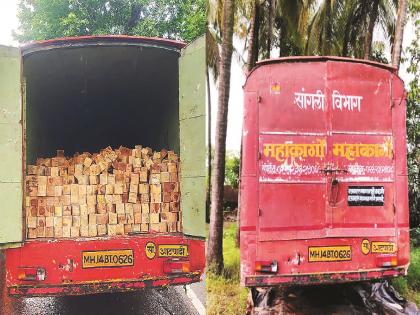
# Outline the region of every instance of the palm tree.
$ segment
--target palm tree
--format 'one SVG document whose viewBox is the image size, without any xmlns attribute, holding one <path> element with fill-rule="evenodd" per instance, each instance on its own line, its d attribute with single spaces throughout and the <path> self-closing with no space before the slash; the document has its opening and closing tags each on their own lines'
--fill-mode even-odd
<svg viewBox="0 0 420 315">
<path fill-rule="evenodd" d="M 223 267 L 223 210 L 222 206 L 225 170 L 226 139 L 228 107 L 230 84 L 230 75 L 231 61 L 233 49 L 233 36 L 234 18 L 235 0 L 225 0 L 223 4 L 223 18 L 222 39 L 220 64 L 219 68 L 218 103 L 218 109 L 216 123 L 215 152 L 212 179 L 211 204 L 210 222 L 209 235 L 206 260 L 208 268 L 217 274 L 221 274 Z"/>
<path fill-rule="evenodd" d="M 381 26 L 390 43 L 392 42 L 395 28 L 395 14 L 398 0 L 375 0 L 371 1 L 359 0 L 324 0 L 315 12 L 307 30 L 308 38 L 305 51 L 307 55 L 316 54 L 328 54 L 361 58 L 372 58 L 372 53 L 373 33 L 376 26 Z"/>
<path fill-rule="evenodd" d="M 369 19 L 369 23 L 364 45 L 364 59 L 369 59 L 371 52 L 374 28 L 377 21 L 380 0 L 374 0 L 372 3 L 371 17 L 370 15 Z"/>
<path fill-rule="evenodd" d="M 247 73 L 249 73 L 254 67 L 258 58 L 259 37 L 260 19 L 261 10 L 260 5 L 260 0 L 251 1 L 251 11 L 252 13 L 250 21 L 249 34 L 248 40 L 247 59 Z"/>
<path fill-rule="evenodd" d="M 271 57 L 273 49 L 277 48 L 279 51 L 279 56 L 303 55 L 306 41 L 306 32 L 309 23 L 311 10 L 317 1 L 315 0 L 255 0 L 247 3 L 251 5 L 251 14 L 247 45 L 248 58 L 247 59 L 247 71 L 249 72 L 254 66 L 259 57 L 266 58 Z"/>
<path fill-rule="evenodd" d="M 397 20 L 395 31 L 395 35 L 392 52 L 392 65 L 395 67 L 399 68 L 400 61 L 401 57 L 401 52 L 403 37 L 403 33 L 405 24 L 407 8 L 407 0 L 400 0 L 399 3 L 398 9 Z"/>
</svg>

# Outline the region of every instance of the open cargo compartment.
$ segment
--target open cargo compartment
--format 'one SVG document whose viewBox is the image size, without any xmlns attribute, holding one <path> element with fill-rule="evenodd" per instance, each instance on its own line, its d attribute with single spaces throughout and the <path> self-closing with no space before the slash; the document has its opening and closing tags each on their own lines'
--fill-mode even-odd
<svg viewBox="0 0 420 315">
<path fill-rule="evenodd" d="M 179 52 L 172 50 L 138 46 L 88 46 L 58 48 L 30 53 L 23 56 L 23 73 L 26 84 L 26 164 L 34 164 L 38 157 L 54 157 L 57 149 L 63 149 L 70 156 L 77 152 L 96 152 L 108 146 L 115 148 L 121 145 L 131 148 L 138 144 L 157 150 L 164 148 L 179 153 L 179 137 L 178 64 Z"/>
<path fill-rule="evenodd" d="M 167 40 L 120 36 L 89 37 L 61 39 L 34 43 L 19 49 L 0 47 L 0 67 L 6 71 L 1 71 L 0 101 L 0 109 L 7 114 L 2 116 L 6 137 L 0 137 L 0 143 L 9 146 L 0 170 L 0 193 L 7 202 L 4 212 L 7 219 L 0 223 L 0 247 L 6 248 L 6 284 L 11 295 L 67 295 L 134 290 L 148 286 L 153 287 L 191 283 L 199 280 L 204 267 L 205 207 L 205 129 L 205 81 L 204 71 L 205 41 L 202 37 L 186 47 L 183 43 Z M 121 145 L 132 149 L 137 144 L 157 150 L 164 149 L 176 151 L 180 158 L 180 184 L 183 233 L 153 233 L 85 238 L 41 239 L 25 241 L 24 196 L 23 192 L 26 165 L 35 164 L 37 157 L 54 157 L 57 150 L 64 150 L 66 156 L 84 152 L 96 153 L 108 146 L 116 148 Z M 112 254 L 132 256 L 121 268 L 105 268 L 82 264 L 85 256 L 98 251 Z M 41 270 L 46 277 L 30 278 Z M 27 274 L 31 280 L 19 277 Z"/>
<path fill-rule="evenodd" d="M 108 146 L 116 148 L 122 145 L 133 149 L 136 144 L 150 147 L 154 150 L 166 149 L 175 151 L 181 157 L 182 177 L 181 202 L 191 209 L 192 217 L 185 213 L 187 229 L 190 221 L 190 235 L 203 236 L 203 224 L 196 224 L 203 211 L 201 205 L 205 183 L 203 170 L 205 149 L 200 134 L 204 139 L 205 115 L 200 108 L 204 99 L 199 76 L 189 75 L 180 80 L 182 73 L 200 66 L 199 43 L 194 43 L 184 51 L 180 50 L 181 43 L 161 45 L 140 43 L 102 43 L 89 42 L 69 45 L 45 45 L 40 49 L 34 49 L 31 45 L 27 50 L 23 50 L 23 73 L 25 85 L 25 121 L 26 165 L 35 164 L 38 157 L 53 157 L 57 149 L 65 150 L 66 156 L 71 156 L 77 152 L 97 152 Z M 183 153 L 180 149 L 181 142 L 188 144 L 183 146 Z"/>
</svg>

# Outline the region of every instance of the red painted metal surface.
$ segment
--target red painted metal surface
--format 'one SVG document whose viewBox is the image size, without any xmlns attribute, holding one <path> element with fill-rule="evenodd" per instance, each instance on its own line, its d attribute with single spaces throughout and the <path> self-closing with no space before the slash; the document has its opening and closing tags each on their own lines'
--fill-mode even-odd
<svg viewBox="0 0 420 315">
<path fill-rule="evenodd" d="M 200 277 L 204 270 L 204 242 L 199 239 L 195 239 L 180 235 L 149 235 L 109 238 L 64 240 L 28 241 L 20 248 L 6 250 L 6 284 L 10 295 L 76 295 L 120 291 L 130 291 L 146 287 L 157 287 L 171 285 L 186 284 L 199 281 Z M 83 268 L 82 253 L 88 251 L 128 250 L 133 250 L 133 266 L 115 267 Z M 187 245 L 189 256 L 180 258 L 170 257 L 160 257 L 159 245 L 170 245 L 168 244 Z M 19 274 L 23 267 L 45 268 L 46 276 L 44 281 L 35 281 L 19 280 Z M 164 272 L 164 266 L 165 262 L 176 259 L 189 261 L 189 272 L 173 274 Z M 148 257 L 146 244 L 154 243 L 156 251 L 154 257 Z"/>
<path fill-rule="evenodd" d="M 245 95 L 241 181 L 241 280 L 246 286 L 273 285 L 284 283 L 318 283 L 361 280 L 398 275 L 406 272 L 409 261 L 408 208 L 405 115 L 405 95 L 403 83 L 395 73 L 395 68 L 376 63 L 336 57 L 304 57 L 262 61 L 250 74 L 244 88 Z M 277 274 L 265 275 L 255 271 L 255 261 L 278 261 Z"/>
</svg>

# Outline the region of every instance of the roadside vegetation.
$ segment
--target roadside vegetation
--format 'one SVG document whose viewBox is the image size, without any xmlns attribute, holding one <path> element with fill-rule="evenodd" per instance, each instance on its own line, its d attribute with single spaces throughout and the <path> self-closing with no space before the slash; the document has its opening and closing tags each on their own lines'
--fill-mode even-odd
<svg viewBox="0 0 420 315">
<path fill-rule="evenodd" d="M 412 233 L 411 238 L 412 248 L 411 246 L 410 261 L 410 266 L 406 277 L 400 277 L 392 281 L 394 288 L 403 296 L 407 299 L 413 302 L 418 306 L 420 306 L 420 229 L 415 229 Z"/>
<path fill-rule="evenodd" d="M 420 306 L 420 247 L 412 248 L 411 253 L 411 263 L 409 268 L 407 277 L 400 277 L 392 281 L 392 284 L 397 291 L 403 296 L 407 299 L 413 302 L 418 306 Z"/>
<path fill-rule="evenodd" d="M 246 303 L 248 290 L 240 286 L 240 281 L 239 277 L 240 271 L 240 264 L 239 249 L 236 245 L 236 232 L 237 230 L 236 223 L 225 223 L 223 237 L 223 247 L 224 267 L 222 275 L 215 275 L 214 273 L 208 272 L 206 277 L 207 297 L 207 315 L 220 315 L 218 314 L 228 315 L 245 314 L 246 310 Z"/>
</svg>

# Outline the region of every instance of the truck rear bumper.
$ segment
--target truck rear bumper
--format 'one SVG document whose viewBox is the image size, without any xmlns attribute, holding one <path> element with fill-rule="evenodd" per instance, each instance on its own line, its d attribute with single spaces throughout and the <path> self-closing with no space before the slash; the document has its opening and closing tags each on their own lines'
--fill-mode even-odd
<svg viewBox="0 0 420 315">
<path fill-rule="evenodd" d="M 84 295 L 93 294 L 119 292 L 125 292 L 134 291 L 145 288 L 156 288 L 174 285 L 184 285 L 200 281 L 200 273 L 190 273 L 175 277 L 169 277 L 149 279 L 142 279 L 131 281 L 97 282 L 99 283 L 81 283 L 61 285 L 21 285 L 8 287 L 8 295 L 37 296 Z"/>
<path fill-rule="evenodd" d="M 78 295 L 119 291 L 131 291 L 147 287 L 159 287 L 171 285 L 181 285 L 199 281 L 205 266 L 205 260 L 204 239 L 200 239 L 177 234 L 147 234 L 122 237 L 86 239 L 33 240 L 23 243 L 22 247 L 5 250 L 6 266 L 6 284 L 9 295 Z"/>
<path fill-rule="evenodd" d="M 250 287 L 256 287 L 273 286 L 286 285 L 290 286 L 295 285 L 309 285 L 328 284 L 363 281 L 379 279 L 389 277 L 394 277 L 406 275 L 408 266 L 403 266 L 405 267 L 384 268 L 361 271 L 347 272 L 323 273 L 288 275 L 254 275 L 245 277 L 245 286 Z"/>
</svg>

